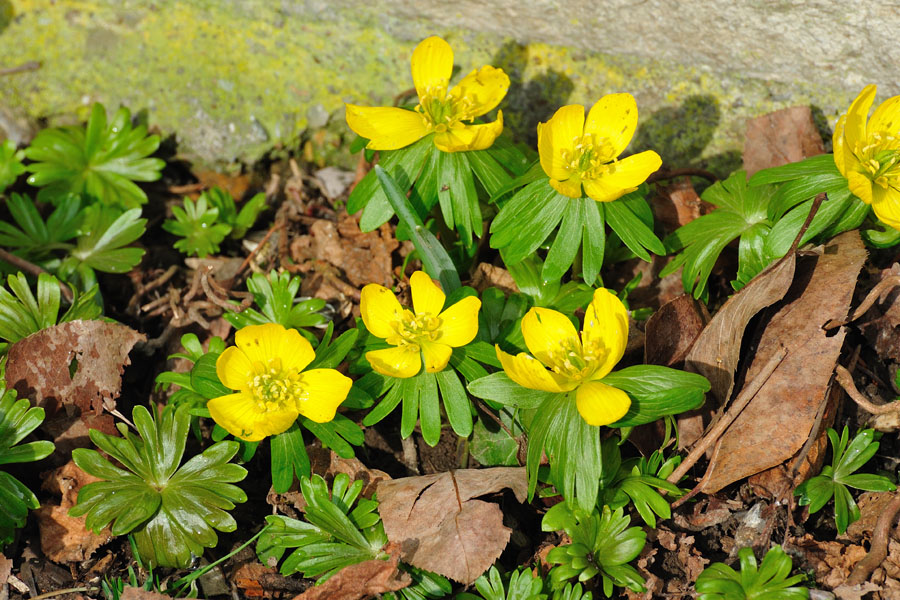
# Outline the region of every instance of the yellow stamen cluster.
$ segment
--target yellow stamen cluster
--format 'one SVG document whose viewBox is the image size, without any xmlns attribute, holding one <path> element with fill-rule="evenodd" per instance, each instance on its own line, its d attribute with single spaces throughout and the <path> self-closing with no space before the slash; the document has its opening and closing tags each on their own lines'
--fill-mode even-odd
<svg viewBox="0 0 900 600">
<path fill-rule="evenodd" d="M 446 86 L 430 87 L 415 108 L 422 116 L 428 130 L 440 133 L 463 126 L 461 121 L 474 119 L 471 113 L 474 104 L 468 97 L 448 93 Z"/>
<path fill-rule="evenodd" d="M 435 342 L 440 336 L 440 328 L 442 321 L 439 317 L 426 313 L 417 315 L 408 309 L 404 309 L 399 319 L 394 322 L 392 326 L 396 334 L 385 339 L 389 344 L 401 346 L 405 345 L 420 348 L 423 342 Z"/>
<path fill-rule="evenodd" d="M 282 370 L 279 358 L 268 361 L 267 365 L 258 364 L 254 377 L 248 381 L 248 389 L 258 409 L 265 412 L 289 409 L 297 410 L 298 400 L 302 394 L 303 390 L 298 381 L 299 375 L 295 373 L 288 373 Z"/>
<path fill-rule="evenodd" d="M 616 159 L 615 150 L 608 138 L 587 133 L 574 138 L 570 148 L 566 148 L 561 151 L 562 157 L 571 173 L 577 174 L 584 179 L 596 179 L 605 174 L 610 172 L 614 165 Z"/>
<path fill-rule="evenodd" d="M 606 356 L 607 352 L 599 340 L 588 341 L 587 343 L 580 343 L 576 340 L 570 339 L 561 342 L 557 347 L 549 351 L 548 366 L 555 372 L 568 378 L 573 381 L 582 381 L 590 378 Z"/>
</svg>

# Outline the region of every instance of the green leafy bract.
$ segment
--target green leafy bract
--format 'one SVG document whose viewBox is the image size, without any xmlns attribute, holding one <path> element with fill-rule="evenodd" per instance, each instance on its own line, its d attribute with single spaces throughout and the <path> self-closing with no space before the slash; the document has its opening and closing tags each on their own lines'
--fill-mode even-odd
<svg viewBox="0 0 900 600">
<path fill-rule="evenodd" d="M 844 533 L 848 525 L 860 519 L 860 510 L 847 488 L 871 491 L 891 491 L 897 488 L 887 477 L 873 474 L 853 474 L 874 456 L 879 447 L 874 430 L 868 429 L 861 431 L 849 442 L 849 429 L 845 426 L 839 439 L 835 430 L 829 428 L 827 434 L 832 447 L 832 464 L 825 466 L 820 474 L 800 484 L 794 491 L 794 495 L 800 496 L 799 505 L 809 507 L 809 514 L 817 512 L 833 497 L 835 502 L 835 521 L 838 533 Z"/>
<path fill-rule="evenodd" d="M 474 583 L 475 588 L 479 594 L 461 593 L 456 595 L 454 600 L 546 600 L 548 595 L 543 593 L 544 583 L 543 579 L 532 574 L 529 569 L 517 569 L 504 578 L 496 567 L 492 566 L 488 572 L 480 576 Z"/>
<path fill-rule="evenodd" d="M 48 258 L 52 250 L 69 250 L 74 246 L 67 242 L 77 236 L 83 214 L 81 210 L 81 199 L 76 194 L 68 194 L 61 199 L 54 210 L 45 221 L 30 198 L 13 193 L 6 204 L 16 225 L 0 220 L 0 245 L 11 249 L 15 254 L 34 262 L 41 262 Z"/>
<path fill-rule="evenodd" d="M 452 586 L 446 578 L 438 574 L 411 566 L 401 562 L 398 566 L 399 570 L 408 573 L 412 580 L 412 584 L 395 592 L 389 592 L 382 595 L 382 600 L 435 600 L 447 598 L 452 591 Z"/>
<path fill-rule="evenodd" d="M 135 208 L 123 212 L 115 208 L 96 204 L 87 207 L 84 211 L 84 217 L 75 246 L 68 257 L 63 260 L 57 274 L 66 281 L 73 277 L 80 280 L 83 289 L 87 289 L 96 283 L 95 271 L 110 273 L 126 273 L 139 263 L 145 252 L 144 248 L 126 247 L 140 238 L 145 231 L 147 219 L 141 218 L 141 209 Z"/>
<path fill-rule="evenodd" d="M 9 186 L 12 185 L 21 174 L 25 172 L 25 168 L 21 162 L 25 155 L 23 151 L 16 149 L 16 144 L 11 140 L 8 139 L 0 143 L 0 194 Z"/>
<path fill-rule="evenodd" d="M 280 572 L 285 575 L 298 573 L 307 578 L 318 578 L 318 585 L 345 567 L 369 560 L 389 558 L 382 548 L 388 541 L 377 509 L 378 501 L 359 497 L 364 483 L 359 479 L 351 483 L 348 474 L 340 473 L 335 476 L 331 491 L 323 478 L 317 475 L 310 478 L 302 477 L 300 481 L 301 490 L 307 504 L 303 522 L 276 514 L 265 518 L 269 526 L 257 543 L 257 553 L 261 562 L 267 564 L 270 558 L 280 562 L 288 548 L 297 548 L 281 563 Z"/>
<path fill-rule="evenodd" d="M 639 555 L 645 544 L 646 532 L 638 527 L 629 527 L 630 518 L 623 514 L 623 509 L 610 510 L 608 506 L 603 507 L 602 513 L 595 508 L 589 512 L 571 508 L 566 501 L 552 506 L 543 517 L 542 526 L 543 531 L 564 531 L 573 542 L 553 549 L 547 554 L 546 561 L 554 565 L 549 574 L 551 588 L 560 588 L 570 579 L 577 578 L 578 582 L 585 582 L 599 575 L 602 577 L 602 591 L 608 597 L 612 595 L 614 585 L 626 587 L 635 592 L 642 592 L 644 580 L 635 568 L 628 563 Z"/>
<path fill-rule="evenodd" d="M 102 309 L 93 301 L 97 291 L 96 285 L 84 294 L 75 296 L 68 310 L 60 317 L 59 313 L 61 292 L 58 279 L 46 273 L 40 273 L 37 283 L 37 298 L 33 293 L 25 276 L 21 273 L 7 276 L 7 284 L 12 293 L 5 288 L 0 287 L 0 338 L 7 342 L 0 345 L 0 351 L 5 350 L 9 343 L 15 342 L 41 330 L 55 325 L 59 323 L 82 319 L 87 320 L 94 319 L 100 316 Z"/>
<path fill-rule="evenodd" d="M 297 329 L 309 339 L 315 340 L 305 328 L 318 326 L 326 323 L 326 318 L 320 312 L 325 306 L 325 301 L 317 298 L 296 299 L 301 283 L 300 276 L 293 276 L 287 272 L 278 273 L 270 272 L 269 274 L 255 273 L 247 280 L 247 286 L 260 310 L 248 308 L 240 312 L 226 312 L 224 318 L 236 328 L 267 323 L 278 323 L 287 328 Z"/>
<path fill-rule="evenodd" d="M 804 579 L 800 574 L 789 578 L 792 565 L 791 559 L 780 547 L 776 546 L 769 550 L 758 569 L 756 559 L 751 548 L 746 547 L 739 550 L 740 573 L 723 563 L 715 563 L 709 566 L 699 575 L 696 584 L 699 600 L 804 600 L 810 597 L 807 587 L 794 586 Z"/>
<path fill-rule="evenodd" d="M 176 220 L 166 220 L 163 224 L 163 229 L 173 234 L 184 238 L 175 242 L 174 247 L 183 253 L 192 256 L 206 257 L 219 251 L 219 245 L 231 231 L 231 227 L 227 224 L 218 222 L 219 216 L 219 208 L 208 206 L 206 195 L 201 194 L 195 203 L 190 198 L 184 197 L 183 207 L 175 206 L 171 207 Z"/>
<path fill-rule="evenodd" d="M 0 393 L 0 465 L 31 462 L 41 460 L 53 452 L 54 444 L 49 441 L 37 441 L 24 444 L 18 444 L 41 424 L 44 418 L 44 408 L 32 407 L 27 399 L 16 400 L 16 391 L 2 389 Z M 12 541 L 15 529 L 24 527 L 28 509 L 39 509 L 39 502 L 33 493 L 16 478 L 4 471 L 0 471 L 0 548 Z"/>
<path fill-rule="evenodd" d="M 95 445 L 121 464 L 123 468 L 117 467 L 95 450 L 77 449 L 73 451 L 73 460 L 81 469 L 104 480 L 86 485 L 79 491 L 77 504 L 69 511 L 72 516 L 86 515 L 85 527 L 98 532 L 112 521 L 112 535 L 133 534 L 139 554 L 151 566 L 188 567 L 192 557 L 201 555 L 204 548 L 213 547 L 217 542 L 216 530 L 228 532 L 236 530 L 236 522 L 227 511 L 247 499 L 246 494 L 232 483 L 243 480 L 247 473 L 245 469 L 229 462 L 240 447 L 235 441 L 218 442 L 181 465 L 191 418 L 186 408 L 166 407 L 157 419 L 145 408 L 140 405 L 133 410 L 133 419 L 138 435 L 132 434 L 124 424 L 118 424 L 121 438 L 90 430 L 90 436 Z"/>
<path fill-rule="evenodd" d="M 25 152 L 25 156 L 33 162 L 26 167 L 32 174 L 27 180 L 31 185 L 44 188 L 39 195 L 39 199 L 52 201 L 67 192 L 86 193 L 107 205 L 135 208 L 147 202 L 146 194 L 134 181 L 148 182 L 159 179 L 165 163 L 162 159 L 146 158 L 156 151 L 159 145 L 159 137 L 155 135 L 148 136 L 146 125 L 132 126 L 130 112 L 124 107 L 117 111 L 109 123 L 103 105 L 95 103 L 86 127 L 74 126 L 48 128 L 39 132 Z"/>
<path fill-rule="evenodd" d="M 229 236 L 236 239 L 243 238 L 246 233 L 254 224 L 258 216 L 266 207 L 266 198 L 264 193 L 259 193 L 244 202 L 239 212 L 234 199 L 227 191 L 220 188 L 213 188 L 202 193 L 200 197 L 206 197 L 209 206 L 218 209 L 218 221 L 231 227 Z"/>
</svg>

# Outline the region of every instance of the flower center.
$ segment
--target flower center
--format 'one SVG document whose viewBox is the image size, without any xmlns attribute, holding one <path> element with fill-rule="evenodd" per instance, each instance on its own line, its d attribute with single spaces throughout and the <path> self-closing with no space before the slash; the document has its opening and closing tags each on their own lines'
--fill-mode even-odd
<svg viewBox="0 0 900 600">
<path fill-rule="evenodd" d="M 429 129 L 439 133 L 462 126 L 460 122 L 464 120 L 471 120 L 472 101 L 464 95 L 456 94 L 450 94 L 444 86 L 429 87 L 414 110 L 420 113 Z"/>
<path fill-rule="evenodd" d="M 580 381 L 590 378 L 595 372 L 608 353 L 599 340 L 590 340 L 583 344 L 576 339 L 562 340 L 555 349 L 548 351 L 549 366 L 556 373 L 574 381 Z"/>
<path fill-rule="evenodd" d="M 616 157 L 614 148 L 609 138 L 587 133 L 574 138 L 570 149 L 560 151 L 570 173 L 579 175 L 583 179 L 591 180 L 599 178 L 603 174 L 615 171 Z"/>
<path fill-rule="evenodd" d="M 875 132 L 868 136 L 866 145 L 861 148 L 857 147 L 854 152 L 862 165 L 863 172 L 869 179 L 883 188 L 894 187 L 900 187 L 900 138 L 889 133 Z"/>
<path fill-rule="evenodd" d="M 289 409 L 296 409 L 300 398 L 303 394 L 303 389 L 299 382 L 299 373 L 291 373 L 283 370 L 280 359 L 276 358 L 268 360 L 266 364 L 258 363 L 254 365 L 255 376 L 248 382 L 249 393 L 253 398 L 259 410 L 265 412 Z"/>
<path fill-rule="evenodd" d="M 437 340 L 440 334 L 439 330 L 442 319 L 429 313 L 415 314 L 408 309 L 404 309 L 400 319 L 394 322 L 393 326 L 396 333 L 386 338 L 387 342 L 393 345 L 408 345 L 421 346 L 423 342 L 432 342 Z"/>
</svg>

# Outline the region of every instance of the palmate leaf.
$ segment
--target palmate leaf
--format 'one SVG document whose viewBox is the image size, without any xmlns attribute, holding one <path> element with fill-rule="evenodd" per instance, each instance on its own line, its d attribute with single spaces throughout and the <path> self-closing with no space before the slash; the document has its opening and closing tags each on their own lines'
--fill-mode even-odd
<svg viewBox="0 0 900 600">
<path fill-rule="evenodd" d="M 487 573 L 480 576 L 474 583 L 477 594 L 469 593 L 460 593 L 455 596 L 455 600 L 544 600 L 548 599 L 548 594 L 543 593 L 544 583 L 542 577 L 532 574 L 530 569 L 517 569 L 504 577 L 496 566 L 492 566 Z"/>
<path fill-rule="evenodd" d="M 273 271 L 268 274 L 254 273 L 247 281 L 247 287 L 253 296 L 255 304 L 260 310 L 251 307 L 239 312 L 226 312 L 224 318 L 238 329 L 250 325 L 269 323 L 278 323 L 287 328 L 297 329 L 309 339 L 315 339 L 304 329 L 321 325 L 326 322 L 325 316 L 319 312 L 325 307 L 325 300 L 313 298 L 296 298 L 302 279 L 287 272 L 277 273 Z"/>
<path fill-rule="evenodd" d="M 7 207 L 16 225 L 0 220 L 0 245 L 10 249 L 19 256 L 36 262 L 47 258 L 53 250 L 69 250 L 73 245 L 67 242 L 77 236 L 81 220 L 83 215 L 80 210 L 81 200 L 76 194 L 68 194 L 61 199 L 45 222 L 30 198 L 14 193 L 7 202 Z"/>
<path fill-rule="evenodd" d="M 144 248 L 128 247 L 145 233 L 147 219 L 141 218 L 141 209 L 135 208 L 122 212 L 116 208 L 95 204 L 86 208 L 75 247 L 67 258 L 62 261 L 57 274 L 66 281 L 74 276 L 80 279 L 83 288 L 91 287 L 96 281 L 94 271 L 113 273 L 126 273 L 139 263 L 145 252 Z"/>
<path fill-rule="evenodd" d="M 645 543 L 647 533 L 638 527 L 629 527 L 630 519 L 621 508 L 614 510 L 605 505 L 601 513 L 596 508 L 586 511 L 574 508 L 567 501 L 552 506 L 542 518 L 542 531 L 563 531 L 571 538 L 571 544 L 562 545 L 550 551 L 545 560 L 554 566 L 549 573 L 551 588 L 561 588 L 570 579 L 575 578 L 582 583 L 599 575 L 602 579 L 602 590 L 607 597 L 611 596 L 614 586 L 626 587 L 635 592 L 642 592 L 644 580 L 635 568 L 628 563 L 639 555 Z"/>
<path fill-rule="evenodd" d="M 777 545 L 767 552 L 759 569 L 752 549 L 748 547 L 741 548 L 738 554 L 740 563 L 740 573 L 723 563 L 715 563 L 707 567 L 698 577 L 696 584 L 699 600 L 804 600 L 810 597 L 807 587 L 794 585 L 804 580 L 802 575 L 788 577 L 792 567 L 792 559 Z"/>
<path fill-rule="evenodd" d="M 0 194 L 9 186 L 12 185 L 21 174 L 25 172 L 25 168 L 21 162 L 24 157 L 24 151 L 16 150 L 16 144 L 11 140 L 8 139 L 0 143 Z"/>
<path fill-rule="evenodd" d="M 86 527 L 98 532 L 112 521 L 112 535 L 133 534 L 138 550 L 144 562 L 152 566 L 188 567 L 192 558 L 218 542 L 215 530 L 227 532 L 236 530 L 236 523 L 227 511 L 234 508 L 234 503 L 247 501 L 246 494 L 232 483 L 243 480 L 247 473 L 245 469 L 229 462 L 240 446 L 232 441 L 218 442 L 181 465 L 191 417 L 186 408 L 167 407 L 156 419 L 140 405 L 133 410 L 133 420 L 139 435 L 132 434 L 123 423 L 118 425 L 123 437 L 118 438 L 91 429 L 90 436 L 94 444 L 123 466 L 117 467 L 95 450 L 79 449 L 73 451 L 73 460 L 81 469 L 104 480 L 86 485 L 79 491 L 77 504 L 69 511 L 72 516 L 86 515 Z"/>
<path fill-rule="evenodd" d="M 229 236 L 236 239 L 241 239 L 247 231 L 255 222 L 258 216 L 265 208 L 266 197 L 264 193 L 258 193 L 244 203 L 238 213 L 234 198 L 225 190 L 216 187 L 203 192 L 200 197 L 206 199 L 209 206 L 218 209 L 218 221 L 231 227 Z"/>
<path fill-rule="evenodd" d="M 44 408 L 32 407 L 27 399 L 16 400 L 16 392 L 12 390 L 0 389 L 0 465 L 38 461 L 52 453 L 55 445 L 49 441 L 37 441 L 24 444 L 18 444 L 41 424 L 44 418 Z M 14 530 L 23 526 L 29 509 L 38 509 L 39 502 L 32 492 L 23 484 L 10 474 L 0 470 L 0 548 L 12 541 Z"/>
<path fill-rule="evenodd" d="M 138 207 L 147 202 L 146 194 L 134 182 L 146 182 L 158 180 L 165 163 L 162 159 L 146 158 L 156 151 L 159 145 L 159 137 L 155 135 L 148 136 L 146 126 L 132 127 L 130 111 L 121 107 L 108 123 L 105 109 L 100 103 L 94 103 L 87 126 L 47 128 L 39 132 L 25 152 L 25 156 L 33 162 L 26 167 L 33 174 L 27 179 L 31 185 L 44 188 L 39 194 L 39 199 L 52 201 L 68 192 L 85 193 L 105 204 L 131 208 Z"/>
<path fill-rule="evenodd" d="M 318 578 L 318 585 L 345 567 L 372 559 L 386 559 L 388 555 L 381 550 L 388 540 L 377 511 L 378 502 L 359 497 L 364 483 L 360 480 L 351 482 L 347 473 L 336 474 L 331 490 L 322 477 L 315 475 L 311 478 L 304 477 L 300 479 L 301 490 L 307 505 L 303 522 L 276 514 L 267 518 L 268 528 L 257 543 L 257 553 L 261 562 L 267 564 L 270 559 L 281 561 L 287 549 L 297 548 L 282 561 L 280 572 L 285 575 L 296 573 L 308 578 Z"/>
</svg>

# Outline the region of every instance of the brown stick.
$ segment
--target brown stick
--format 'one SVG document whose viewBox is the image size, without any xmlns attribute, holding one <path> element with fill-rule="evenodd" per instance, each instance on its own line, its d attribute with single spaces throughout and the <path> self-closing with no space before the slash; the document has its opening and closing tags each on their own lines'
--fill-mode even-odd
<svg viewBox="0 0 900 600">
<path fill-rule="evenodd" d="M 0 76 L 9 75 L 23 72 L 36 70 L 41 67 L 41 63 L 38 61 L 29 61 L 13 67 L 0 68 Z"/>
<path fill-rule="evenodd" d="M 837 365 L 835 369 L 835 378 L 844 390 L 858 405 L 869 413 L 877 415 L 900 411 L 900 402 L 893 402 L 882 405 L 877 405 L 873 403 L 857 389 L 850 373 L 841 365 Z"/>
<path fill-rule="evenodd" d="M 854 321 L 859 318 L 869 310 L 888 288 L 890 289 L 900 285 L 900 276 L 891 276 L 883 279 L 868 293 L 866 297 L 846 321 L 832 320 L 825 324 L 824 329 L 829 330 Z"/>
<path fill-rule="evenodd" d="M 710 447 L 718 440 L 757 393 L 785 358 L 787 351 L 783 346 L 772 356 L 752 382 L 744 388 L 726 412 L 694 447 L 685 459 L 666 480 L 676 484 Z"/>
<path fill-rule="evenodd" d="M 851 586 L 859 585 L 865 582 L 876 568 L 881 566 L 887 555 L 888 542 L 891 530 L 900 508 L 900 493 L 895 492 L 892 500 L 879 517 L 873 531 L 871 546 L 866 556 L 855 565 L 845 584 Z"/>
<path fill-rule="evenodd" d="M 0 249 L 0 260 L 7 262 L 19 269 L 35 276 L 48 272 L 39 266 L 32 263 L 1 248 Z M 72 291 L 62 281 L 58 281 L 61 293 L 67 302 L 71 303 L 73 299 Z"/>
</svg>

